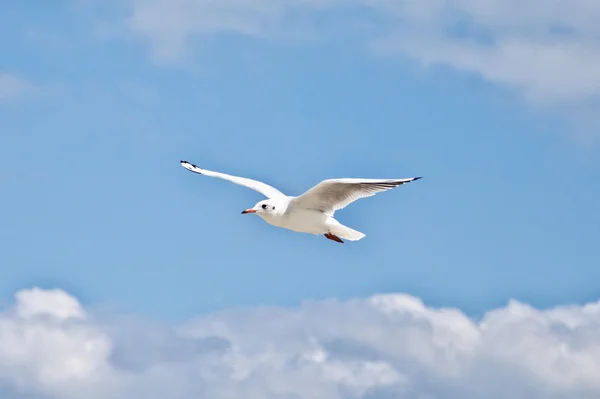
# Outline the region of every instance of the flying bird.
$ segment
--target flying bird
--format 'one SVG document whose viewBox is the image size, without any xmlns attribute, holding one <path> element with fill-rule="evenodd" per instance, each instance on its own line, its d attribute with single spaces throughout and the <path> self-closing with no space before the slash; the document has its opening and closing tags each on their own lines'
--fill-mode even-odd
<svg viewBox="0 0 600 399">
<path fill-rule="evenodd" d="M 208 170 L 182 160 L 181 165 L 189 171 L 211 177 L 220 178 L 253 189 L 268 198 L 259 202 L 254 207 L 243 210 L 241 214 L 256 214 L 271 225 L 298 232 L 320 235 L 337 242 L 344 243 L 343 239 L 354 241 L 362 239 L 365 234 L 341 224 L 333 217 L 336 210 L 342 209 L 351 203 L 361 198 L 366 198 L 406 183 L 421 179 L 421 177 L 416 177 L 400 179 L 377 179 L 345 178 L 324 180 L 299 196 L 287 196 L 277 189 L 265 183 L 251 179 Z"/>
</svg>

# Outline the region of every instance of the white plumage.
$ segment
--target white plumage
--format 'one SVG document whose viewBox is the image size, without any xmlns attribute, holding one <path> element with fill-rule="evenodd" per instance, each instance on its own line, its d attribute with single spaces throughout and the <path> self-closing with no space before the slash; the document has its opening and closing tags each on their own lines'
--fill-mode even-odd
<svg viewBox="0 0 600 399">
<path fill-rule="evenodd" d="M 186 161 L 181 161 L 181 165 L 189 171 L 207 176 L 220 178 L 252 189 L 269 198 L 259 202 L 252 208 L 247 209 L 241 213 L 255 213 L 269 223 L 275 226 L 299 232 L 324 235 L 329 239 L 339 242 L 343 242 L 341 238 L 354 241 L 362 238 L 366 235 L 343 225 L 333 218 L 335 211 L 342 209 L 358 199 L 369 197 L 379 192 L 386 191 L 403 184 L 417 180 L 422 177 L 416 177 L 400 179 L 371 179 L 351 178 L 331 179 L 325 180 L 298 196 L 288 196 L 275 188 L 265 183 L 251 179 L 203 169 Z"/>
</svg>

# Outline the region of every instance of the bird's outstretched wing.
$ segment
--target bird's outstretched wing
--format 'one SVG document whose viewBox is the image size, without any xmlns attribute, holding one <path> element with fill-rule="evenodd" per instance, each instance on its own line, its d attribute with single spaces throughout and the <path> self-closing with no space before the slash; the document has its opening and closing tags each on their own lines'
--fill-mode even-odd
<svg viewBox="0 0 600 399">
<path fill-rule="evenodd" d="M 350 178 L 324 180 L 301 195 L 294 198 L 291 202 L 294 206 L 321 211 L 332 216 L 335 211 L 343 208 L 358 199 L 372 196 L 379 192 L 386 191 L 400 185 L 420 179 L 422 177 L 414 177 L 403 179 L 372 179 Z"/>
<path fill-rule="evenodd" d="M 235 176 L 203 169 L 186 161 L 181 160 L 180 163 L 186 169 L 192 172 L 212 177 L 215 177 L 230 181 L 236 184 L 244 186 L 254 190 L 262 194 L 268 198 L 283 196 L 286 196 L 275 188 L 262 182 L 247 178 Z"/>
</svg>

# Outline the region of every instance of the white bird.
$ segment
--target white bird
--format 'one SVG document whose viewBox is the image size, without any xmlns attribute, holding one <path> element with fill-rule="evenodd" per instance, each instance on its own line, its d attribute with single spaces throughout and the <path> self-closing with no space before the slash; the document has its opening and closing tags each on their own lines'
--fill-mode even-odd
<svg viewBox="0 0 600 399">
<path fill-rule="evenodd" d="M 360 240 L 365 234 L 341 224 L 333 217 L 335 211 L 343 208 L 358 199 L 372 196 L 379 192 L 386 191 L 397 186 L 420 179 L 422 177 L 416 177 L 400 179 L 372 179 L 352 178 L 330 179 L 321 182 L 299 196 L 287 196 L 275 188 L 265 183 L 247 178 L 235 176 L 203 169 L 186 161 L 180 161 L 181 165 L 186 169 L 195 173 L 223 179 L 249 188 L 259 192 L 268 198 L 257 203 L 254 207 L 244 210 L 241 214 L 256 214 L 271 225 L 299 232 L 317 235 L 323 235 L 327 238 L 343 244 L 342 238 L 353 241 Z"/>
</svg>

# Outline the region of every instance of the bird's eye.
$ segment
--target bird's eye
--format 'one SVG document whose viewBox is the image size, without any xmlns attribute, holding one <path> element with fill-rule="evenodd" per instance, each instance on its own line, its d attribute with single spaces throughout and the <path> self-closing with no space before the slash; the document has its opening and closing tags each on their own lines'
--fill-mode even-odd
<svg viewBox="0 0 600 399">
<path fill-rule="evenodd" d="M 272 209 L 273 211 L 275 208 L 275 206 L 273 206 Z"/>
<path fill-rule="evenodd" d="M 262 209 L 266 209 L 267 207 L 266 203 L 265 205 L 264 203 L 262 206 Z"/>
</svg>

